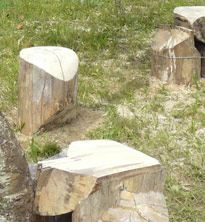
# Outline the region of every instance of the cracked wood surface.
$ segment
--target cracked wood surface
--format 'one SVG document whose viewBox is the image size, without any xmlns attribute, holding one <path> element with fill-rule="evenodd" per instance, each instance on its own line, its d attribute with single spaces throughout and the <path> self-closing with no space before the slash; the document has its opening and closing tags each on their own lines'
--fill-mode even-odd
<svg viewBox="0 0 205 222">
<path fill-rule="evenodd" d="M 166 207 L 166 202 L 164 197 L 162 193 L 152 191 L 147 193 L 137 193 L 139 194 L 128 192 L 127 190 L 123 190 L 120 195 L 120 200 L 119 204 L 115 207 L 110 208 L 105 212 L 103 212 L 101 219 L 102 222 L 121 222 L 125 221 L 130 222 L 168 222 L 169 220 L 168 215 L 168 211 Z"/>
<path fill-rule="evenodd" d="M 34 204 L 36 213 L 42 215 L 48 215 L 50 216 L 64 214 L 73 211 L 76 207 L 78 203 L 87 198 L 90 193 L 91 193 L 96 182 L 96 178 L 88 175 L 78 175 L 62 171 L 55 169 L 51 169 L 45 171 L 41 176 L 38 181 L 38 185 L 35 194 L 36 196 Z"/>
<path fill-rule="evenodd" d="M 28 48 L 21 50 L 20 55 L 20 57 L 26 61 L 27 62 L 43 70 L 50 75 L 60 80 L 67 81 L 72 80 L 76 73 L 77 73 L 78 67 L 78 58 L 76 54 L 73 50 L 63 47 L 48 46 L 44 46 L 42 47 L 34 47 Z"/>
<path fill-rule="evenodd" d="M 72 142 L 68 150 L 67 157 L 51 160 L 38 162 L 41 164 L 43 169 L 49 168 L 53 168 L 65 171 L 72 173 L 90 175 L 100 179 L 104 177 L 109 177 L 110 174 L 113 179 L 114 175 L 119 176 L 125 171 L 129 174 L 132 174 L 132 171 L 141 172 L 149 171 L 149 168 L 160 168 L 159 162 L 155 159 L 141 152 L 127 146 L 114 141 L 106 140 L 89 140 L 85 141 L 80 141 Z"/>
<path fill-rule="evenodd" d="M 61 47 L 32 47 L 34 48 L 23 49 L 20 53 L 20 59 L 18 83 L 18 122 L 24 124 L 22 131 L 24 134 L 31 135 L 44 125 L 54 122 L 57 124 L 68 121 L 76 116 L 77 90 L 77 77 L 78 59 L 76 54 L 71 50 Z"/>
<path fill-rule="evenodd" d="M 174 84 L 184 84 L 186 85 L 194 82 L 193 81 L 194 77 L 199 79 L 201 72 L 201 55 L 195 47 L 194 38 L 192 31 L 188 29 L 184 28 L 177 27 L 172 29 L 168 27 L 159 30 L 156 34 L 154 38 L 151 46 L 152 50 L 152 74 L 158 78 L 162 81 Z"/>
<path fill-rule="evenodd" d="M 138 209 L 144 204 L 148 202 L 147 212 L 141 211 L 145 216 L 150 213 L 149 202 L 151 196 L 156 205 L 159 203 L 166 208 L 166 203 L 159 200 L 162 195 L 165 176 L 164 171 L 157 160 L 127 146 L 114 141 L 106 140 L 93 140 L 89 141 L 79 141 L 71 143 L 67 153 L 67 157 L 39 162 L 42 168 L 40 176 L 38 180 L 35 202 L 35 208 L 38 214 L 43 215 L 58 215 L 62 213 L 61 209 L 65 209 L 64 213 L 72 212 L 72 222 L 95 222 L 101 219 L 103 213 L 110 213 L 109 208 L 115 208 L 122 207 L 128 216 L 128 211 L 134 211 L 126 208 L 130 205 L 125 206 L 126 191 L 132 193 L 133 197 L 138 194 L 139 199 L 148 198 L 139 204 Z M 150 196 L 142 196 L 141 193 L 145 194 L 151 192 Z M 136 220 L 132 219 L 127 221 L 133 222 Z"/>
</svg>

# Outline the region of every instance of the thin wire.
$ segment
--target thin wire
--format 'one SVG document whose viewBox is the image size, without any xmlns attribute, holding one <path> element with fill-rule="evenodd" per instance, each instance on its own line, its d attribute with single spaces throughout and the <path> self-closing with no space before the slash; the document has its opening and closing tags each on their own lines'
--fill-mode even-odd
<svg viewBox="0 0 205 222">
<path fill-rule="evenodd" d="M 205 56 L 198 56 L 190 57 L 192 56 L 182 57 L 171 57 L 163 55 L 157 54 L 152 54 L 155 56 L 162 57 L 168 59 L 204 59 L 205 57 Z"/>
</svg>

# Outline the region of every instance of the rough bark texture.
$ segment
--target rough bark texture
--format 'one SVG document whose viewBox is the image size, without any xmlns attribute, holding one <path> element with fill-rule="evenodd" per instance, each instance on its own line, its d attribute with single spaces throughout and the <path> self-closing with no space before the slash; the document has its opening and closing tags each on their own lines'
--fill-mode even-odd
<svg viewBox="0 0 205 222">
<path fill-rule="evenodd" d="M 180 26 L 187 28 L 192 29 L 196 38 L 201 41 L 205 43 L 205 6 L 186 6 L 182 7 L 176 7 L 174 10 L 174 21 L 175 25 Z"/>
<path fill-rule="evenodd" d="M 166 29 L 160 29 L 156 34 L 153 40 L 152 45 L 152 74 L 161 80 L 165 82 L 177 84 L 188 84 L 192 83 L 194 78 L 200 78 L 201 70 L 201 55 L 195 47 L 194 41 L 194 37 L 191 31 L 187 29 L 183 28 L 176 28 L 174 29 L 168 28 Z"/>
<path fill-rule="evenodd" d="M 76 117 L 77 89 L 77 71 L 70 79 L 66 80 L 66 75 L 63 65 L 58 57 L 58 55 L 54 56 L 55 60 L 50 62 L 50 66 L 53 66 L 53 70 L 57 69 L 56 73 L 58 77 L 51 75 L 54 73 L 48 73 L 46 69 L 48 66 L 43 67 L 43 63 L 38 66 L 38 62 L 36 65 L 36 60 L 38 61 L 36 57 L 28 61 L 20 54 L 19 78 L 18 79 L 18 120 L 19 124 L 24 124 L 22 132 L 27 135 L 31 135 L 37 131 L 38 131 L 40 127 L 44 126 L 49 123 L 60 124 L 70 120 Z M 45 64 L 49 63 L 49 55 L 56 55 L 52 50 L 49 54 L 47 48 L 42 47 L 41 52 L 42 60 L 45 60 Z M 31 56 L 37 53 L 35 49 L 33 51 L 30 49 Z M 72 63 L 71 65 L 70 69 L 72 69 Z M 66 67 L 66 71 L 67 69 L 70 67 Z M 63 78 L 61 77 L 63 74 Z M 68 60 L 69 62 L 69 55 Z"/>
<path fill-rule="evenodd" d="M 201 77 L 205 78 L 205 43 L 203 43 L 199 41 L 195 40 L 195 45 L 201 55 L 202 59 L 201 57 Z"/>
<path fill-rule="evenodd" d="M 28 165 L 26 160 L 22 149 L 16 139 L 14 134 L 10 128 L 6 120 L 0 111 L 0 222 L 31 222 L 33 218 L 32 212 L 33 198 L 33 189 L 32 184 L 29 173 Z"/>
<path fill-rule="evenodd" d="M 48 216 L 64 213 L 71 213 L 64 216 L 58 219 L 76 222 L 87 222 L 108 221 L 118 222 L 122 221 L 133 222 L 137 221 L 136 218 L 145 219 L 138 222 L 146 222 L 150 221 L 155 222 L 168 222 L 168 214 L 164 197 L 162 193 L 165 177 L 164 171 L 158 161 L 134 149 L 113 141 L 100 140 L 98 141 L 83 141 L 73 142 L 70 146 L 67 153 L 67 157 L 39 162 L 41 169 L 37 185 L 37 190 L 35 200 L 35 209 L 37 213 L 45 216 L 38 219 L 42 222 L 51 222 L 53 218 Z M 132 217 L 133 213 L 137 217 Z M 131 199 L 127 200 L 128 196 Z"/>
</svg>

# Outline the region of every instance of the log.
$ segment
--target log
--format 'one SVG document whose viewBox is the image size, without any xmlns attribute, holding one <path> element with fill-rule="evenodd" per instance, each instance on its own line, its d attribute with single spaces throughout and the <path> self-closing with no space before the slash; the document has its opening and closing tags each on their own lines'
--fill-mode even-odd
<svg viewBox="0 0 205 222">
<path fill-rule="evenodd" d="M 28 166 L 24 153 L 22 149 L 17 141 L 13 132 L 10 128 L 8 123 L 0 111 L 0 222 L 29 222 L 33 221 L 33 211 L 32 211 L 34 195 L 32 182 L 30 178 Z"/>
<path fill-rule="evenodd" d="M 128 221 L 125 219 L 129 218 L 129 221 L 146 222 L 153 221 L 164 222 L 168 222 L 168 212 L 166 206 L 165 198 L 164 198 L 163 194 L 154 192 L 142 193 L 137 194 L 129 192 L 125 190 L 123 190 L 122 192 L 121 190 L 120 202 L 118 206 L 109 208 L 105 213 L 104 211 L 102 215 L 100 221 L 105 222 L 111 222 L 109 221 L 119 222 Z"/>
<path fill-rule="evenodd" d="M 70 219 L 72 213 L 72 222 L 87 222 L 106 221 L 105 215 L 110 215 L 117 218 L 116 221 L 121 221 L 121 209 L 125 214 L 125 218 L 131 222 L 135 222 L 135 219 L 129 219 L 130 212 L 143 215 L 148 218 L 155 218 L 151 221 L 161 221 L 163 218 L 165 222 L 168 222 L 168 214 L 163 194 L 163 187 L 165 178 L 165 174 L 164 170 L 157 160 L 127 146 L 114 141 L 104 140 L 94 140 L 92 141 L 79 141 L 71 143 L 68 150 L 67 157 L 57 159 L 42 161 L 37 164 L 42 168 L 38 178 L 34 205 L 34 209 L 37 214 L 43 216 L 44 221 L 50 221 L 51 216 L 58 216 L 68 213 Z M 131 196 L 139 201 L 127 200 Z M 155 210 L 150 210 L 154 205 L 158 205 Z M 112 213 L 117 210 L 118 213 Z M 143 210 L 143 205 L 146 208 Z"/>
<path fill-rule="evenodd" d="M 201 55 L 202 59 L 201 57 L 201 77 L 204 78 L 205 78 L 205 43 L 203 43 L 199 41 L 195 40 L 195 46 L 198 50 Z"/>
<path fill-rule="evenodd" d="M 174 10 L 174 23 L 175 25 L 184 27 L 190 29 L 192 29 L 196 38 L 200 41 L 204 42 L 205 44 L 205 6 L 184 6 L 182 7 L 176 7 Z"/>
<path fill-rule="evenodd" d="M 59 47 L 53 47 L 50 46 L 46 47 L 35 47 L 23 49 L 20 53 L 20 61 L 18 83 L 18 120 L 19 124 L 24 125 L 22 132 L 27 135 L 31 135 L 47 124 L 51 123 L 60 124 L 70 120 L 76 117 L 77 87 L 77 80 L 78 58 L 75 52 L 70 49 Z"/>
<path fill-rule="evenodd" d="M 151 46 L 152 50 L 152 75 L 153 75 L 162 81 L 169 83 L 176 84 L 183 84 L 187 85 L 193 83 L 193 78 L 200 79 L 201 67 L 201 55 L 195 47 L 194 42 L 194 37 L 192 31 L 188 29 L 182 28 L 176 28 L 172 29 L 167 27 L 168 28 L 159 29 L 154 38 Z"/>
</svg>

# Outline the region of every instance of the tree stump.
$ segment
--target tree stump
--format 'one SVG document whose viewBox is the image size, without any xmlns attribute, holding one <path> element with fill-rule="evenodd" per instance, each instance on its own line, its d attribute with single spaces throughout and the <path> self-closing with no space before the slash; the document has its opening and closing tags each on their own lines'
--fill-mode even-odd
<svg viewBox="0 0 205 222">
<path fill-rule="evenodd" d="M 22 132 L 25 134 L 30 135 L 34 133 L 42 126 L 54 121 L 57 124 L 70 120 L 76 116 L 77 88 L 77 80 L 78 58 L 75 52 L 70 49 L 59 47 L 53 47 L 49 46 L 47 47 L 35 47 L 23 49 L 20 53 L 20 62 L 18 84 L 18 118 L 19 124 L 24 125 Z"/>
<path fill-rule="evenodd" d="M 189 84 L 193 82 L 193 78 L 200 78 L 201 68 L 201 55 L 195 47 L 194 42 L 194 37 L 192 31 L 188 29 L 178 27 L 173 29 L 167 27 L 159 30 L 156 34 L 154 38 L 151 46 L 152 50 L 152 74 L 161 80 L 165 82 L 177 84 Z"/>
<path fill-rule="evenodd" d="M 174 21 L 175 25 L 184 27 L 193 30 L 196 38 L 202 42 L 205 43 L 205 6 L 184 6 L 182 7 L 176 7 L 174 10 Z"/>
<path fill-rule="evenodd" d="M 33 218 L 33 210 L 32 212 L 34 194 L 32 182 L 30 178 L 28 166 L 27 162 L 25 158 L 24 153 L 22 149 L 16 139 L 14 134 L 10 128 L 8 123 L 0 111 L 0 222 L 31 222 Z"/>
<path fill-rule="evenodd" d="M 67 157 L 39 162 L 38 166 L 42 168 L 37 174 L 38 176 L 34 207 L 36 213 L 44 217 L 38 221 L 48 222 L 52 221 L 53 216 L 68 215 L 68 221 L 77 222 L 108 222 L 112 221 L 117 222 L 124 221 L 133 222 L 137 221 L 142 222 L 150 221 L 155 222 L 168 222 L 168 213 L 165 200 L 162 193 L 165 178 L 165 174 L 163 169 L 157 160 L 146 155 L 136 150 L 116 142 L 107 140 L 78 141 L 71 144 L 68 150 Z"/>
<path fill-rule="evenodd" d="M 195 40 L 195 45 L 201 55 L 202 59 L 201 57 L 201 77 L 205 78 L 205 43 L 203 43 L 199 41 Z"/>
</svg>

